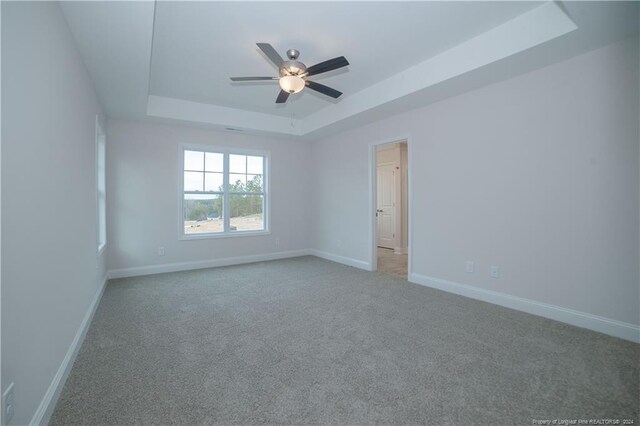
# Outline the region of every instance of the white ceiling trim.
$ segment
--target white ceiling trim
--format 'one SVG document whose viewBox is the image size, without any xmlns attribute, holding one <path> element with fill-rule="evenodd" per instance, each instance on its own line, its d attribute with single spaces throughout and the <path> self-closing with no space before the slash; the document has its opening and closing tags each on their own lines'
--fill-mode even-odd
<svg viewBox="0 0 640 426">
<path fill-rule="evenodd" d="M 436 85 L 447 80 L 518 53 L 578 29 L 576 25 L 554 2 L 548 2 L 492 29 L 389 78 L 373 85 L 344 99 L 333 107 L 321 110 L 305 118 L 302 124 L 302 134 L 307 134 L 354 115 L 364 112 L 413 93 Z"/>
<path fill-rule="evenodd" d="M 256 130 L 262 132 L 292 135 L 300 136 L 301 120 L 281 116 L 238 109 L 165 97 L 150 95 L 148 98 L 147 115 L 157 117 L 204 123 L 225 128 L 231 128 L 241 130 Z"/>
<path fill-rule="evenodd" d="M 555 2 L 547 2 L 515 18 L 389 78 L 343 99 L 332 107 L 321 110 L 303 119 L 291 119 L 280 116 L 157 96 L 148 96 L 147 115 L 157 117 L 203 123 L 220 127 L 229 127 L 262 132 L 301 136 L 313 132 L 398 99 L 429 88 L 455 77 L 539 45 L 575 30 L 577 26 Z"/>
</svg>

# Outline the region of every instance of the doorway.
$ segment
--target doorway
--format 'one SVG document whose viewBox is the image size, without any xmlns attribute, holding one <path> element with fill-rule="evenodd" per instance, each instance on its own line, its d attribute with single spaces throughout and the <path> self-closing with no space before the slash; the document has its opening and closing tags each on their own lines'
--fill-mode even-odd
<svg viewBox="0 0 640 426">
<path fill-rule="evenodd" d="M 374 177 L 375 211 L 374 234 L 374 263 L 378 271 L 389 274 L 402 277 L 406 279 L 408 274 L 408 149 L 406 141 L 399 141 L 374 146 L 374 160 L 375 168 Z"/>
</svg>

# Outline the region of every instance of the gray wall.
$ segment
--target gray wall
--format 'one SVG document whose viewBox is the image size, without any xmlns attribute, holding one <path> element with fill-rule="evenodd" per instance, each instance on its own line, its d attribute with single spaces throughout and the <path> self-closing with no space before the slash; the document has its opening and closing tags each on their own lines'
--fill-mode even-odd
<svg viewBox="0 0 640 426">
<path fill-rule="evenodd" d="M 109 120 L 108 127 L 108 210 L 109 270 L 117 270 L 186 262 L 193 262 L 305 249 L 310 247 L 309 199 L 310 179 L 310 145 L 300 141 L 192 128 L 121 120 Z M 271 233 L 267 235 L 195 240 L 179 240 L 181 223 L 180 199 L 181 195 L 179 153 L 180 144 L 208 145 L 270 151 L 270 191 Z M 165 256 L 158 256 L 158 246 L 165 246 Z"/>
<path fill-rule="evenodd" d="M 314 249 L 366 262 L 370 261 L 369 144 L 409 137 L 412 160 L 410 187 L 413 193 L 412 215 L 413 273 L 576 310 L 632 324 L 639 324 L 639 163 L 638 38 L 607 46 L 536 71 L 418 109 L 313 142 L 314 173 Z M 465 260 L 475 260 L 476 273 L 465 273 Z M 489 266 L 500 266 L 500 279 L 490 279 Z"/>
<path fill-rule="evenodd" d="M 95 167 L 95 114 L 104 118 L 88 75 L 57 3 L 2 2 L 2 192 L 2 390 L 15 381 L 15 414 L 12 424 L 25 424 L 30 421 L 58 370 L 104 277 L 106 259 L 97 256 L 97 225 Z"/>
</svg>

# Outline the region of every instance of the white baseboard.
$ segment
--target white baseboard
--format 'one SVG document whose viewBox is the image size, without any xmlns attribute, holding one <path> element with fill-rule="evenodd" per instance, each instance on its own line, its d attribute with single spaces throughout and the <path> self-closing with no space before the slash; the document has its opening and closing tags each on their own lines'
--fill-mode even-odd
<svg viewBox="0 0 640 426">
<path fill-rule="evenodd" d="M 311 254 L 311 250 L 307 249 L 297 250 L 262 254 L 197 261 L 173 263 L 154 265 L 113 270 L 109 270 L 108 275 L 109 279 L 130 277 L 155 274 L 208 268 L 241 264 L 281 259 L 303 256 Z"/>
<path fill-rule="evenodd" d="M 72 367 L 79 350 L 83 342 L 107 283 L 107 277 L 105 277 L 94 297 L 61 364 L 43 398 L 30 422 L 30 425 L 46 425 L 49 421 L 62 390 Z"/>
<path fill-rule="evenodd" d="M 617 337 L 634 342 L 640 343 L 640 326 L 558 306 L 518 297 L 445 280 L 413 273 L 409 277 L 409 281 L 418 284 L 490 303 L 536 315 Z"/>
<path fill-rule="evenodd" d="M 314 256 L 346 265 L 365 270 L 370 271 L 372 270 L 370 262 L 363 261 L 356 259 L 346 257 L 335 254 L 314 249 L 310 249 L 310 254 L 314 255 Z"/>
</svg>

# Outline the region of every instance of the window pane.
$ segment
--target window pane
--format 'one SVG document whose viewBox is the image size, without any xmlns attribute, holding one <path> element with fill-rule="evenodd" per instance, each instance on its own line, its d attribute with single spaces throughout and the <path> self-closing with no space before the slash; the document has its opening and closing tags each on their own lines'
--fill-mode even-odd
<svg viewBox="0 0 640 426">
<path fill-rule="evenodd" d="M 203 191 L 203 172 L 184 172 L 184 191 Z"/>
<path fill-rule="evenodd" d="M 229 187 L 230 185 L 229 192 L 244 192 L 246 189 L 246 174 L 229 174 Z"/>
<path fill-rule="evenodd" d="M 247 156 L 247 173 L 252 174 L 263 174 L 263 157 L 255 156 Z"/>
<path fill-rule="evenodd" d="M 264 230 L 263 199 L 263 195 L 229 195 L 230 209 L 230 231 L 251 231 Z"/>
<path fill-rule="evenodd" d="M 246 173 L 246 156 L 242 155 L 237 155 L 231 154 L 229 157 L 229 169 L 230 173 L 238 173 L 242 174 Z"/>
<path fill-rule="evenodd" d="M 184 194 L 183 212 L 184 234 L 193 234 L 214 233 L 223 232 L 223 221 L 222 217 L 223 207 L 223 199 L 222 195 L 215 194 L 207 195 L 200 195 Z"/>
<path fill-rule="evenodd" d="M 98 206 L 100 214 L 98 220 L 99 229 L 98 242 L 99 246 L 106 244 L 106 219 L 105 215 L 106 203 L 104 191 L 103 193 L 99 193 L 98 200 Z"/>
<path fill-rule="evenodd" d="M 106 138 L 99 124 L 96 122 L 97 130 L 97 182 L 98 204 L 98 249 L 100 250 L 106 243 L 106 183 L 105 178 L 106 142 Z"/>
<path fill-rule="evenodd" d="M 209 191 L 222 192 L 223 190 L 223 173 L 205 173 L 205 191 Z"/>
<path fill-rule="evenodd" d="M 247 175 L 247 192 L 263 192 L 262 175 Z"/>
<path fill-rule="evenodd" d="M 184 170 L 191 170 L 202 171 L 204 166 L 204 152 L 190 151 L 184 150 Z"/>
<path fill-rule="evenodd" d="M 223 172 L 223 153 L 216 153 L 206 152 L 205 155 L 205 171 L 218 172 Z"/>
</svg>

